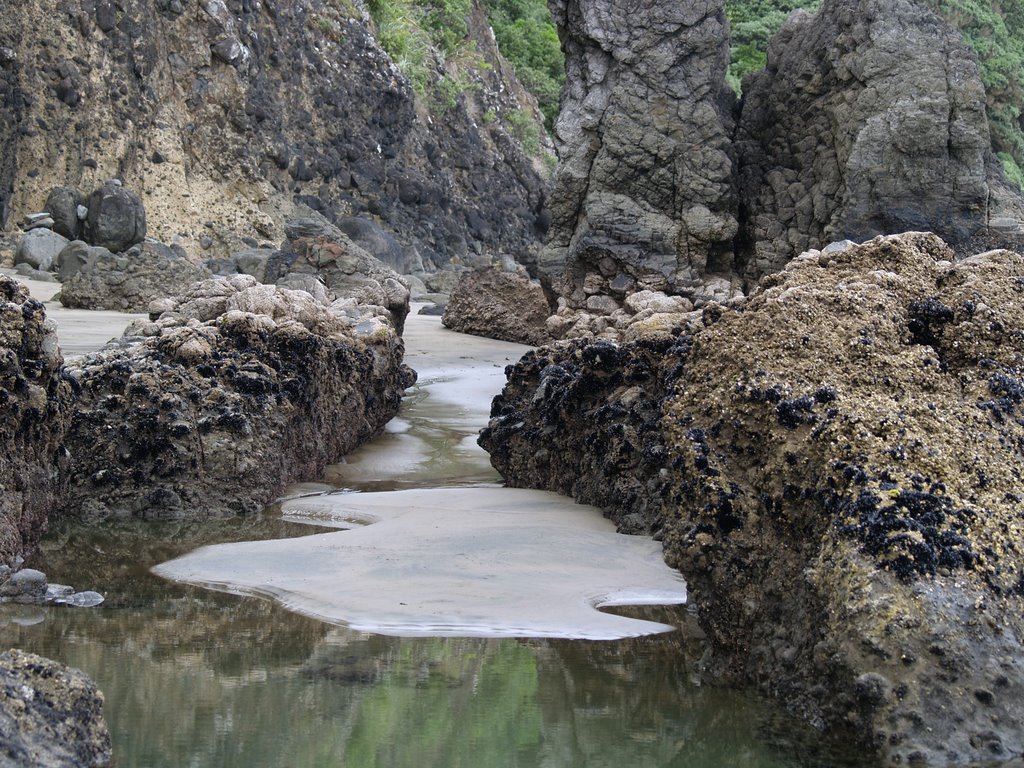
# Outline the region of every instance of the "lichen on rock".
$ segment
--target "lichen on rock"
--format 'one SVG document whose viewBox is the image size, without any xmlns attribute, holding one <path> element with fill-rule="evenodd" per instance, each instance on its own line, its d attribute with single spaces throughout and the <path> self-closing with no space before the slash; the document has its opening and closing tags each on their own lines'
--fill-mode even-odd
<svg viewBox="0 0 1024 768">
<path fill-rule="evenodd" d="M 699 324 L 685 325 L 652 366 L 649 342 L 573 344 L 550 347 L 516 365 L 481 440 L 510 484 L 571 492 L 578 500 L 604 505 L 613 518 L 660 530 L 668 562 L 683 571 L 714 652 L 708 669 L 722 680 L 757 685 L 829 732 L 851 734 L 890 762 L 940 764 L 1008 758 L 1022 751 L 1024 561 L 1020 554 L 1024 423 L 1024 346 L 1022 304 L 1024 256 L 1008 251 L 989 252 L 961 260 L 935 235 L 912 233 L 825 252 L 809 251 L 763 281 L 748 301 L 733 308 L 705 307 Z M 622 405 L 634 371 L 645 371 L 629 408 Z M 659 495 L 656 503 L 638 494 L 608 492 L 631 484 Z M 587 359 L 614 360 L 598 377 L 580 364 Z M 631 462 L 614 462 L 626 443 L 639 455 Z M 642 441 L 626 439 L 639 422 L 648 425 Z M 563 457 L 567 445 L 589 446 L 579 457 Z M 556 457 L 546 465 L 528 458 L 529 454 Z"/>
<path fill-rule="evenodd" d="M 385 308 L 343 299 L 324 305 L 305 292 L 258 284 L 253 277 L 239 275 L 198 282 L 181 297 L 162 303 L 156 320 L 133 323 L 120 341 L 75 361 L 68 369 L 76 390 L 76 416 L 66 441 L 72 457 L 71 489 L 62 506 L 63 514 L 90 518 L 135 516 L 151 518 L 221 516 L 256 511 L 291 482 L 317 476 L 324 466 L 380 432 L 397 410 L 403 391 L 416 377 L 402 362 L 403 345 Z"/>
</svg>

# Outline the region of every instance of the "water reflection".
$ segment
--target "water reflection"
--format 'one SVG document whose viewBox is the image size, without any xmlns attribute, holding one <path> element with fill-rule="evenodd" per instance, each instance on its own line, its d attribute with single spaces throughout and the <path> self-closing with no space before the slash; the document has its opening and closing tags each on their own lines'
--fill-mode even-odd
<svg viewBox="0 0 1024 768">
<path fill-rule="evenodd" d="M 91 573 L 108 588 L 109 601 L 97 609 L 0 607 L 0 636 L 4 643 L 55 658 L 87 671 L 105 693 L 118 767 L 133 768 L 208 766 L 257 768 L 363 766 L 437 768 L 493 766 L 532 768 L 655 766 L 780 768 L 807 764 L 797 755 L 778 752 L 769 742 L 798 740 L 801 729 L 752 697 L 693 684 L 691 668 L 702 647 L 685 610 L 628 609 L 636 617 L 684 625 L 685 632 L 612 643 L 444 638 L 394 638 L 355 632 L 298 616 L 256 598 L 241 598 L 167 583 L 147 573 L 147 565 L 209 541 L 210 525 L 133 523 L 104 529 L 62 528 L 36 564 L 57 577 Z M 304 533 L 314 529 L 266 519 L 228 522 L 214 526 L 221 540 Z M 820 765 L 839 765 L 841 755 L 827 754 Z M 767 741 L 762 732 L 768 722 L 775 737 Z"/>
</svg>

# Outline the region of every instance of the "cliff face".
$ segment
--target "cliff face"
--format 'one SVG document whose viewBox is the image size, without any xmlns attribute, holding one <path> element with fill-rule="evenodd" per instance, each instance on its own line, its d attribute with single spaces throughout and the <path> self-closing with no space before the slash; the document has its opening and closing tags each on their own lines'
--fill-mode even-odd
<svg viewBox="0 0 1024 768">
<path fill-rule="evenodd" d="M 66 185 L 87 192 L 113 176 L 143 195 L 151 236 L 169 244 L 180 241 L 193 254 L 208 237 L 208 255 L 223 255 L 244 238 L 279 241 L 283 219 L 299 201 L 338 221 L 353 214 L 376 218 L 406 246 L 409 265 L 441 266 L 474 251 L 504 251 L 527 256 L 543 227 L 544 180 L 503 127 L 502 114 L 517 108 L 535 110 L 500 60 L 479 7 L 468 20 L 476 58 L 464 95 L 419 99 L 375 38 L 372 24 L 361 0 L 34 0 L 0 15 L 0 211 L 4 225 L 12 226 L 24 212 L 41 209 L 51 188 Z M 482 118 L 488 110 L 498 118 L 490 123 Z"/>
<path fill-rule="evenodd" d="M 727 25 L 722 2 L 669 3 L 652 0 L 626 5 L 600 0 L 558 0 L 551 4 L 566 55 L 567 82 L 555 131 L 560 161 L 551 201 L 552 227 L 541 261 L 541 274 L 571 306 L 611 313 L 610 297 L 642 289 L 685 291 L 702 284 L 705 273 L 731 264 L 731 241 L 737 230 L 729 136 L 732 130 L 730 94 L 724 80 L 728 59 Z"/>
<path fill-rule="evenodd" d="M 858 242 L 880 234 L 908 231 L 934 231 L 962 251 L 991 238 L 990 227 L 998 227 L 1005 208 L 1018 194 L 1009 192 L 994 162 L 985 107 L 985 93 L 977 60 L 958 32 L 913 0 L 830 0 L 817 15 L 795 13 L 770 43 L 767 68 L 745 80 L 743 108 L 736 139 L 742 204 L 748 213 L 741 243 L 742 269 L 751 278 L 779 270 L 789 260 L 806 249 L 847 238 Z"/>
<path fill-rule="evenodd" d="M 733 299 L 804 250 L 847 238 L 860 241 L 882 234 L 924 229 L 940 233 L 960 254 L 976 247 L 1017 244 L 1024 212 L 1021 194 L 1006 183 L 992 151 L 985 109 L 985 92 L 977 62 L 958 32 L 913 0 L 826 0 L 817 14 L 797 13 L 771 43 L 767 69 L 745 81 L 742 103 L 733 108 L 726 85 L 728 31 L 720 3 L 669 3 L 650 0 L 626 7 L 598 0 L 557 0 L 552 5 L 566 52 L 568 78 L 557 128 L 561 160 L 551 198 L 552 225 L 541 263 L 541 275 L 562 299 L 560 327 L 572 326 L 572 335 L 601 336 L 634 291 L 651 290 L 680 295 L 696 304 Z"/>
</svg>

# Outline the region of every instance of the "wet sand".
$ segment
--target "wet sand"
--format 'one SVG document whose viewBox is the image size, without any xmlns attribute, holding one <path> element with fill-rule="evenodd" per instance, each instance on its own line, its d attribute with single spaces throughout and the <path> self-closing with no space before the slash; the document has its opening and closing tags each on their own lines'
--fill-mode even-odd
<svg viewBox="0 0 1024 768">
<path fill-rule="evenodd" d="M 359 492 L 333 493 L 290 500 L 282 506 L 287 519 L 355 530 L 282 541 L 258 542 L 207 547 L 154 569 L 161 576 L 216 589 L 269 597 L 298 612 L 357 629 L 398 636 L 417 635 L 613 639 L 667 631 L 670 626 L 602 613 L 598 605 L 674 605 L 686 602 L 685 582 L 662 562 L 661 545 L 647 538 L 620 535 L 598 509 L 546 492 L 505 488 L 474 437 L 488 419 L 491 400 L 505 384 L 504 368 L 530 348 L 456 333 L 441 327 L 439 318 L 412 314 L 406 324 L 407 361 L 420 376 L 386 434 L 327 469 L 325 483 Z M 305 484 L 288 495 L 318 490 L 321 486 Z"/>
</svg>

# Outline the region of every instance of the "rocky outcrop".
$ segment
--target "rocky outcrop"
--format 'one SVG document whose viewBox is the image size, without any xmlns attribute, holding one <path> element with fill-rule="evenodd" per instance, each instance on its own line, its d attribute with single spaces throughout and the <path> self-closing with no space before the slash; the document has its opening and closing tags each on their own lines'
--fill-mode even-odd
<svg viewBox="0 0 1024 768">
<path fill-rule="evenodd" d="M 319 216 L 291 219 L 285 226 L 286 238 L 280 249 L 269 258 L 263 268 L 265 282 L 281 284 L 290 277 L 298 276 L 319 280 L 332 294 L 331 298 L 353 298 L 361 303 L 384 307 L 389 311 L 396 331 L 401 334 L 409 308 L 409 291 L 396 272 L 356 244 L 340 230 Z"/>
<path fill-rule="evenodd" d="M 112 755 L 110 735 L 103 717 L 103 696 L 92 681 L 80 671 L 37 655 L 13 650 L 0 654 L 0 763 L 12 766 L 34 766 L 40 768 L 98 768 L 109 765 Z"/>
<path fill-rule="evenodd" d="M 667 486 L 665 474 L 665 440 L 662 429 L 660 403 L 677 378 L 690 341 L 667 336 L 621 347 L 610 342 L 575 339 L 527 353 L 512 369 L 505 390 L 493 400 L 490 422 L 479 438 L 480 445 L 491 454 L 491 461 L 511 487 L 532 487 L 555 491 L 610 511 L 621 533 L 650 533 L 661 529 L 661 509 Z"/>
<path fill-rule="evenodd" d="M 333 218 L 372 216 L 430 271 L 478 251 L 521 253 L 528 262 L 545 225 L 543 165 L 527 156 L 508 128 L 508 114 L 539 120 L 539 112 L 499 56 L 481 8 L 473 4 L 464 56 L 425 61 L 422 98 L 379 44 L 364 1 L 309 0 L 93 1 L 29 0 L 0 22 L 0 224 L 11 225 L 25 212 L 42 210 L 49 191 L 57 186 L 88 190 L 116 177 L 145 200 L 148 235 L 196 254 L 205 241 L 209 256 L 226 257 L 248 237 L 279 241 L 297 202 Z M 107 246 L 116 251 L 126 242 L 119 233 Z M 85 228 L 97 231 L 103 226 L 90 217 Z M 92 218 L 96 200 L 86 201 Z"/>
<path fill-rule="evenodd" d="M 114 253 L 102 246 L 90 246 L 81 241 L 73 241 L 61 251 L 57 264 L 59 273 L 64 281 L 60 293 L 54 298 L 68 308 L 99 309 L 127 312 L 145 312 L 152 301 L 182 294 L 195 283 L 211 276 L 209 270 L 195 265 L 188 260 L 182 249 L 176 249 L 150 240 L 131 247 L 124 253 Z"/>
<path fill-rule="evenodd" d="M 702 284 L 706 274 L 731 270 L 732 240 L 737 231 L 733 168 L 729 153 L 732 128 L 731 93 L 724 80 L 728 59 L 728 31 L 721 2 L 679 4 L 650 0 L 625 6 L 600 0 L 559 0 L 551 5 L 566 56 L 567 81 L 555 129 L 560 161 L 550 202 L 552 222 L 539 267 L 544 280 L 573 307 L 608 312 L 609 298 L 618 303 L 613 286 L 621 286 L 620 294 L 645 289 L 684 293 Z"/>
<path fill-rule="evenodd" d="M 80 359 L 69 369 L 77 391 L 76 417 L 66 440 L 72 457 L 71 486 L 62 508 L 64 514 L 95 518 L 136 516 L 148 518 L 223 516 L 258 510 L 291 482 L 318 476 L 323 467 L 379 433 L 397 410 L 403 391 L 416 377 L 402 362 L 403 346 L 385 309 L 342 298 L 326 306 L 307 293 L 258 284 L 253 277 L 239 275 L 196 283 L 184 296 L 165 304 L 158 320 L 133 324 L 119 343 Z"/>
<path fill-rule="evenodd" d="M 748 213 L 744 230 L 745 274 L 753 278 L 776 271 L 795 255 L 833 240 L 849 238 L 859 242 L 877 235 L 910 230 L 933 231 L 964 252 L 998 234 L 999 218 L 1010 215 L 1007 225 L 1014 229 L 1022 214 L 1020 194 L 1007 188 L 993 156 L 985 107 L 985 91 L 976 57 L 957 30 L 913 0 L 827 0 L 818 14 L 795 13 L 770 43 L 767 68 L 747 79 L 737 137 L 742 205 Z"/>
<path fill-rule="evenodd" d="M 952 251 L 934 235 L 908 233 L 826 253 L 809 251 L 764 281 L 738 312 L 710 304 L 695 322 L 627 345 L 567 343 L 528 356 L 515 368 L 480 441 L 510 483 L 572 492 L 579 500 L 604 505 L 623 527 L 658 530 L 669 563 L 682 570 L 714 652 L 709 669 L 722 679 L 758 685 L 822 728 L 851 735 L 878 753 L 887 764 L 949 764 L 1008 759 L 1024 750 L 1024 670 L 1019 663 L 1024 625 L 1024 564 L 1020 552 L 1024 363 L 1020 293 L 1024 256 L 997 250 L 954 263 Z M 579 457 L 566 447 L 588 445 Z"/>
<path fill-rule="evenodd" d="M 912 0 L 826 0 L 817 13 L 796 12 L 771 43 L 766 70 L 746 79 L 742 104 L 734 110 L 724 80 L 729 35 L 720 3 L 615 5 L 599 0 L 560 0 L 552 5 L 566 55 L 568 77 L 556 130 L 561 159 L 550 200 L 552 223 L 540 265 L 542 279 L 562 300 L 550 330 L 558 336 L 623 338 L 631 320 L 630 295 L 644 290 L 680 296 L 696 306 L 737 299 L 800 252 L 846 238 L 861 241 L 879 234 L 916 230 L 937 231 L 961 254 L 996 246 L 1014 246 L 1023 239 L 1024 197 L 1006 182 L 992 151 L 985 109 L 985 91 L 976 59 L 957 31 Z"/>
<path fill-rule="evenodd" d="M 444 326 L 455 331 L 536 346 L 551 341 L 546 325 L 551 307 L 541 286 L 526 275 L 490 267 L 490 268 L 464 271 L 445 308 L 442 320 Z"/>
<path fill-rule="evenodd" d="M 46 529 L 47 513 L 60 497 L 66 485 L 67 454 L 62 444 L 71 413 L 71 387 L 61 374 L 62 360 L 57 344 L 56 327 L 46 319 L 43 305 L 29 297 L 28 290 L 12 279 L 0 275 L 0 435 L 0 565 L 11 565 L 34 546 Z"/>
</svg>

